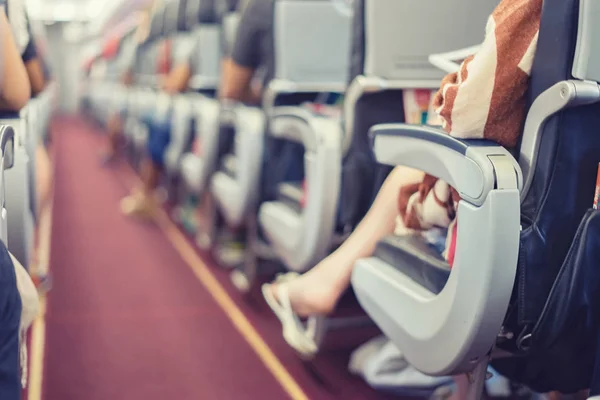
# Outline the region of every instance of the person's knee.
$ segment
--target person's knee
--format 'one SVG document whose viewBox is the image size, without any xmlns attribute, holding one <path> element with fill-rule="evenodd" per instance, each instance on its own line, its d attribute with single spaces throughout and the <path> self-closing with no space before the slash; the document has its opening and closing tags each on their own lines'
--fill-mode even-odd
<svg viewBox="0 0 600 400">
<path fill-rule="evenodd" d="M 419 170 L 404 166 L 396 166 L 390 173 L 386 181 L 391 183 L 393 186 L 397 186 L 419 182 L 422 180 L 425 174 L 424 172 Z"/>
</svg>

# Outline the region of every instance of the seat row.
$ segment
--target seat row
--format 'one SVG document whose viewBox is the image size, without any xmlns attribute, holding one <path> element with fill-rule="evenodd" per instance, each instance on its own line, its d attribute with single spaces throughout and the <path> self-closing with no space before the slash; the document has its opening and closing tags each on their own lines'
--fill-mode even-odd
<svg viewBox="0 0 600 400">
<path fill-rule="evenodd" d="M 406 165 L 443 179 L 459 193 L 457 245 L 453 268 L 417 236 L 390 236 L 381 240 L 372 256 L 355 262 L 351 285 L 363 309 L 417 369 L 429 375 L 472 374 L 472 399 L 479 398 L 490 359 L 500 372 L 539 391 L 592 389 L 592 394 L 600 395 L 600 361 L 595 354 L 600 351 L 600 275 L 596 272 L 600 215 L 591 205 L 600 155 L 600 141 L 594 134 L 598 121 L 600 43 L 594 18 L 600 16 L 600 7 L 592 0 L 545 0 L 528 98 L 528 111 L 519 147 L 515 153 L 489 141 L 456 139 L 435 126 L 423 125 L 404 112 L 416 90 L 435 91 L 446 73 L 457 69 L 457 64 L 447 62 L 449 52 L 478 45 L 488 17 L 499 1 L 430 1 L 370 0 L 356 1 L 353 7 L 338 1 L 275 0 L 273 32 L 274 78 L 265 89 L 262 104 L 257 107 L 217 99 L 221 58 L 226 57 L 239 15 L 232 8 L 208 24 L 201 17 L 199 2 L 176 0 L 154 15 L 150 31 L 133 87 L 125 87 L 106 77 L 90 82 L 86 98 L 96 119 L 104 122 L 116 103 L 128 105 L 128 121 L 125 131 L 130 143 L 130 159 L 135 163 L 148 136 L 141 116 L 176 104 L 165 182 L 172 202 L 181 204 L 189 194 L 200 200 L 205 223 L 195 233 L 202 248 L 218 251 L 226 232 L 244 233 L 245 249 L 242 257 L 230 259 L 215 251 L 216 258 L 232 270 L 232 282 L 246 293 L 274 263 L 285 270 L 305 272 L 337 247 L 363 218 L 391 165 Z M 172 97 L 156 90 L 159 53 L 166 40 L 189 34 L 200 43 L 201 66 L 188 93 Z M 308 328 L 319 345 L 326 330 L 341 324 L 315 317 Z M 560 362 L 570 366 L 572 373 L 556 367 Z M 341 97 L 343 106 L 334 103 Z"/>
</svg>

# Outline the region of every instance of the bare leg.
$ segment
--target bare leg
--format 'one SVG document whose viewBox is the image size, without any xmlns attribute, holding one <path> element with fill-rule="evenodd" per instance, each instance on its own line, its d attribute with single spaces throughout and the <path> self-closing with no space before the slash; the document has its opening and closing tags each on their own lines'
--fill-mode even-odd
<svg viewBox="0 0 600 400">
<path fill-rule="evenodd" d="M 36 151 L 36 176 L 38 198 L 36 199 L 37 203 L 36 206 L 38 213 L 49 203 L 52 184 L 52 164 L 48 153 L 45 147 L 41 145 L 38 145 Z"/>
<path fill-rule="evenodd" d="M 398 191 L 401 186 L 412 183 L 419 182 L 423 177 L 423 172 L 405 167 L 396 167 L 390 174 L 382 186 L 374 202 L 369 211 L 348 239 L 334 252 L 310 270 L 297 279 L 288 284 L 288 291 L 292 307 L 299 316 L 307 316 L 313 314 L 327 314 L 333 310 L 340 296 L 349 286 L 353 266 L 356 260 L 372 254 L 378 241 L 385 236 L 393 232 L 396 224 L 396 218 L 398 214 Z M 273 285 L 273 294 L 277 297 L 277 291 Z"/>
<path fill-rule="evenodd" d="M 108 143 L 107 148 L 105 152 L 105 156 L 107 159 L 115 156 L 117 152 L 119 143 L 124 126 L 121 118 L 119 114 L 115 114 L 110 117 L 108 124 Z"/>
<path fill-rule="evenodd" d="M 459 375 L 454 377 L 456 387 L 455 391 L 449 399 L 450 400 L 465 400 L 467 397 L 469 387 L 469 383 L 467 375 L 463 374 L 464 375 Z"/>
<path fill-rule="evenodd" d="M 46 271 L 40 271 L 40 257 L 39 252 L 41 232 L 44 228 L 43 225 L 49 217 L 51 210 L 51 195 L 53 179 L 52 178 L 52 164 L 48 153 L 45 147 L 41 144 L 36 147 L 36 187 L 37 198 L 35 199 L 36 203 L 36 211 L 38 216 L 37 233 L 37 243 L 33 250 L 31 264 L 32 274 L 45 275 Z"/>
</svg>

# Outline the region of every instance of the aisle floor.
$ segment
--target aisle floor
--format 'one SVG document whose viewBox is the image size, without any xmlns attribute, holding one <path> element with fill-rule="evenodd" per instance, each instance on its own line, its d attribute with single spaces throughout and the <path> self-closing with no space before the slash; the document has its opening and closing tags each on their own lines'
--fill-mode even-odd
<svg viewBox="0 0 600 400">
<path fill-rule="evenodd" d="M 158 224 L 142 223 L 127 219 L 119 213 L 119 201 L 128 191 L 135 177 L 127 166 L 100 168 L 97 154 L 103 142 L 96 128 L 78 118 L 62 118 L 53 123 L 53 140 L 55 148 L 55 188 L 50 259 L 53 287 L 48 297 L 43 376 L 43 400 L 121 400 L 270 399 L 383 399 L 388 397 L 374 391 L 358 378 L 350 375 L 346 367 L 349 349 L 358 343 L 342 338 L 326 348 L 323 354 L 310 363 L 302 362 L 283 341 L 279 325 L 259 297 L 244 298 L 233 289 L 225 272 L 215 267 L 185 239 L 169 220 Z"/>
</svg>

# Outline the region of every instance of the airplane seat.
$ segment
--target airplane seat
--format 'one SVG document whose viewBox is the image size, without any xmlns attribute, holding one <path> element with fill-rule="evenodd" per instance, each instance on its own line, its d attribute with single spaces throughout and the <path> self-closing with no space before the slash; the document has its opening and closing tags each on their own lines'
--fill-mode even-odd
<svg viewBox="0 0 600 400">
<path fill-rule="evenodd" d="M 216 169 L 219 158 L 219 147 L 223 141 L 232 135 L 222 134 L 224 130 L 220 128 L 221 114 L 221 106 L 216 96 L 220 78 L 220 68 L 221 60 L 224 54 L 224 46 L 222 42 L 222 32 L 225 28 L 216 12 L 217 10 L 213 8 L 209 16 L 209 10 L 200 9 L 198 16 L 199 23 L 195 29 L 199 48 L 198 57 L 194 61 L 195 73 L 191 83 L 191 89 L 204 95 L 196 97 L 194 108 L 196 132 L 194 136 L 201 153 L 188 152 L 182 157 L 180 166 L 186 189 L 199 195 L 206 188 L 208 179 Z"/>
<path fill-rule="evenodd" d="M 456 253 L 452 269 L 446 264 L 447 277 L 434 271 L 444 270 L 444 262 L 416 249 L 415 237 L 399 237 L 379 248 L 373 256 L 356 262 L 352 278 L 352 285 L 363 307 L 415 368 L 429 375 L 444 375 L 470 372 L 474 378 L 470 398 L 480 397 L 489 357 L 499 356 L 493 363 L 500 373 L 539 392 L 555 390 L 570 393 L 590 387 L 592 396 L 600 395 L 600 274 L 597 268 L 600 215 L 592 206 L 599 163 L 600 139 L 591 133 L 599 123 L 600 81 L 598 44 L 600 32 L 593 21 L 600 15 L 600 6 L 592 0 L 544 0 L 537 52 L 530 83 L 529 107 L 516 160 L 506 149 L 488 141 L 455 139 L 436 128 L 401 124 L 382 125 L 373 128 L 375 154 L 379 162 L 416 168 L 445 180 L 462 194 L 457 210 L 458 230 Z M 367 10 L 385 1 L 367 2 Z M 410 21 L 402 24 L 396 18 L 394 25 L 409 27 Z M 447 2 L 455 10 L 457 1 Z M 464 2 L 465 7 L 472 9 L 473 3 Z"/>
<path fill-rule="evenodd" d="M 347 69 L 343 65 L 349 54 L 343 43 L 349 41 L 346 34 L 349 29 L 348 16 L 341 14 L 332 2 L 322 2 L 276 1 L 274 5 L 274 78 L 266 89 L 263 101 L 263 110 L 269 119 L 273 118 L 269 125 L 265 156 L 277 163 L 274 158 L 283 158 L 283 141 L 302 149 L 308 145 L 307 156 L 315 147 L 315 141 L 326 140 L 328 144 L 326 152 L 336 147 L 335 128 L 325 136 L 319 119 L 299 107 L 299 103 L 314 98 L 321 92 L 344 92 Z M 261 116 L 255 115 L 256 128 L 261 127 L 263 131 L 253 133 L 237 131 L 232 153 L 224 159 L 226 166 L 235 166 L 235 177 L 231 177 L 233 169 L 228 167 L 214 174 L 211 185 L 213 194 L 228 226 L 240 226 L 256 206 L 260 197 L 273 198 L 274 186 L 282 182 L 275 182 L 265 175 L 261 178 L 263 159 L 264 122 Z M 291 108 L 278 107 L 280 104 L 297 105 Z M 279 173 L 282 169 L 272 169 L 269 173 Z M 335 166 L 335 155 L 329 160 Z M 305 30 L 309 24 L 312 28 L 309 33 Z M 316 128 L 316 132 L 311 131 L 311 127 Z M 261 179 L 263 188 L 259 188 Z M 238 122 L 243 119 L 238 115 Z M 270 146 L 275 151 L 268 151 Z"/>
<path fill-rule="evenodd" d="M 19 112 L 1 112 L 0 117 L 0 125 L 12 127 L 5 133 L 11 137 L 13 149 L 12 154 L 12 167 L 4 172 L 3 181 L 4 187 L 10 189 L 5 191 L 5 206 L 11 216 L 7 220 L 7 236 L 9 242 L 5 242 L 11 252 L 24 266 L 28 266 L 33 248 L 34 240 L 34 216 L 30 204 L 30 159 L 28 153 L 28 141 L 32 141 L 31 133 L 27 132 L 28 104 Z M 0 132 L 0 144 L 4 144 L 4 132 Z"/>
<path fill-rule="evenodd" d="M 277 197 L 260 205 L 258 217 L 260 226 L 277 254 L 290 270 L 304 272 L 325 256 L 329 248 L 335 226 L 337 206 L 340 188 L 340 168 L 342 161 L 341 145 L 343 136 L 341 119 L 320 114 L 302 107 L 275 106 L 269 116 L 268 135 L 274 138 L 288 140 L 301 144 L 304 149 L 304 182 L 277 182 Z M 278 2 L 280 15 L 276 16 L 275 33 L 275 64 L 276 78 L 269 86 L 267 94 L 274 98 L 287 92 L 329 92 L 344 93 L 348 79 L 351 43 L 352 7 L 329 1 L 311 4 L 297 1 Z M 304 22 L 299 21 L 304 11 L 311 22 L 311 35 L 306 35 L 302 27 Z M 311 54 L 299 54 L 296 48 L 310 48 Z M 320 20 L 313 19 L 316 14 L 320 15 Z"/>
<path fill-rule="evenodd" d="M 164 110 L 168 104 L 168 100 L 165 104 L 165 96 L 157 93 L 158 84 L 159 56 L 161 41 L 162 25 L 155 21 L 162 21 L 163 18 L 155 15 L 152 20 L 150 32 L 148 37 L 144 43 L 140 45 L 138 49 L 139 55 L 136 61 L 134 76 L 135 80 L 134 101 L 136 105 L 129 116 L 129 120 L 127 124 L 126 135 L 130 139 L 134 160 L 139 159 L 141 155 L 145 152 L 148 138 L 148 128 L 149 118 Z"/>
<path fill-rule="evenodd" d="M 188 92 L 180 96 L 187 104 L 192 113 L 187 113 L 184 120 L 181 115 L 177 123 L 180 128 L 172 134 L 171 143 L 167 152 L 171 165 L 170 169 L 172 174 L 180 173 L 188 189 L 199 191 L 205 184 L 206 176 L 211 169 L 212 159 L 208 159 L 212 153 L 207 151 L 206 157 L 199 157 L 191 152 L 191 144 L 197 138 L 204 149 L 213 148 L 217 139 L 216 128 L 219 107 L 216 98 L 216 93 L 220 79 L 221 46 L 220 39 L 220 26 L 217 22 L 214 5 L 206 1 L 194 1 L 188 0 L 186 7 L 187 13 L 179 13 L 183 20 L 178 24 L 189 32 L 181 46 L 197 46 L 198 50 L 194 55 L 192 62 L 192 68 L 193 74 Z"/>
</svg>

